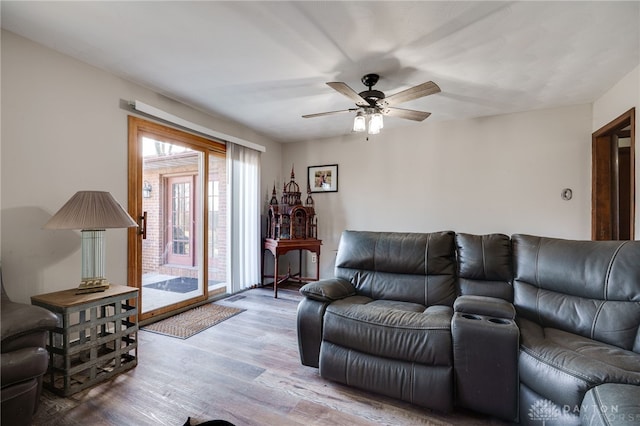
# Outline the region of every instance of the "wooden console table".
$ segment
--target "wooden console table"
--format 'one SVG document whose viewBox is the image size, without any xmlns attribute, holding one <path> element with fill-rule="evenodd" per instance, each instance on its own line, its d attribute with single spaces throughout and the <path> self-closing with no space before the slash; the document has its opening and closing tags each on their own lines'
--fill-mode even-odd
<svg viewBox="0 0 640 426">
<path fill-rule="evenodd" d="M 277 285 L 289 279 L 297 279 L 298 283 L 313 281 L 317 281 L 319 278 L 320 252 L 322 241 L 317 239 L 272 239 L 266 238 L 264 244 L 264 250 L 262 258 L 262 285 L 265 285 L 265 278 L 273 278 L 274 296 L 277 299 Z M 278 260 L 279 256 L 293 250 L 299 250 L 299 272 L 292 274 L 289 267 L 286 275 L 282 276 L 278 276 Z M 316 265 L 316 274 L 315 278 L 311 277 L 301 277 L 302 263 L 302 251 L 305 250 L 317 254 Z M 266 251 L 270 251 L 274 258 L 274 275 L 265 275 L 264 270 L 264 257 Z"/>
<path fill-rule="evenodd" d="M 58 326 L 49 333 L 49 343 L 47 347 L 50 356 L 49 369 L 43 380 L 45 387 L 61 396 L 68 396 L 112 377 L 137 365 L 137 347 L 138 313 L 136 305 L 138 294 L 138 288 L 111 284 L 110 288 L 102 292 L 75 295 L 77 288 L 30 297 L 32 304 L 43 307 L 55 313 L 58 318 Z"/>
</svg>

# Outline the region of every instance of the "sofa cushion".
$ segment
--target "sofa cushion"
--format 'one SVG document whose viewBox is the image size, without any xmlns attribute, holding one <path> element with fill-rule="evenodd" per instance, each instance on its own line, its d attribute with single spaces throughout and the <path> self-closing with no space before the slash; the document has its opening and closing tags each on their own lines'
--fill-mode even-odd
<svg viewBox="0 0 640 426">
<path fill-rule="evenodd" d="M 457 233 L 456 240 L 458 263 L 458 282 L 460 295 L 476 295 L 500 298 L 511 302 L 513 298 L 512 277 L 512 263 L 511 242 L 509 236 L 502 234 L 475 235 L 462 233 Z"/>
<path fill-rule="evenodd" d="M 300 288 L 300 293 L 311 299 L 323 302 L 329 302 L 357 294 L 352 284 L 345 280 L 332 278 L 309 283 Z"/>
<path fill-rule="evenodd" d="M 426 306 L 443 304 L 451 306 L 456 296 L 455 276 L 456 274 L 454 233 L 449 231 L 432 233 L 399 233 L 385 232 L 343 231 L 336 259 L 335 276 L 351 282 L 356 289 L 357 293 L 374 299 L 396 300 L 422 304 Z"/>
<path fill-rule="evenodd" d="M 454 257 L 454 233 L 450 231 L 430 233 L 369 232 L 365 231 L 343 231 L 335 264 L 338 267 L 405 274 L 455 274 Z"/>
<path fill-rule="evenodd" d="M 434 306 L 427 308 L 418 304 L 394 301 L 374 300 L 359 296 L 354 296 L 337 301 L 328 306 L 324 317 L 323 340 L 364 353 L 381 357 L 430 365 L 450 366 L 452 362 L 452 349 L 450 327 L 453 311 L 449 306 Z"/>
<path fill-rule="evenodd" d="M 640 353 L 640 241 L 575 241 L 514 234 L 512 238 L 515 265 L 514 300 L 518 315 L 536 322 L 545 327 L 556 328 Z"/>
<path fill-rule="evenodd" d="M 369 271 L 353 271 L 352 282 L 358 293 L 374 299 L 396 300 L 420 304 L 424 306 L 439 305 L 452 305 L 455 300 L 456 293 L 454 277 L 447 275 L 416 275 Z"/>
<path fill-rule="evenodd" d="M 511 320 L 515 319 L 516 313 L 514 306 L 510 303 L 500 298 L 470 295 L 457 297 L 453 307 L 455 312 L 481 315 L 498 318 L 502 318 Z"/>
<path fill-rule="evenodd" d="M 520 347 L 519 370 L 521 381 L 537 393 L 572 411 L 577 411 L 586 392 L 592 387 L 608 382 L 640 385 L 640 354 L 557 329 L 544 328 L 529 320 L 518 318 L 521 340 Z"/>
</svg>

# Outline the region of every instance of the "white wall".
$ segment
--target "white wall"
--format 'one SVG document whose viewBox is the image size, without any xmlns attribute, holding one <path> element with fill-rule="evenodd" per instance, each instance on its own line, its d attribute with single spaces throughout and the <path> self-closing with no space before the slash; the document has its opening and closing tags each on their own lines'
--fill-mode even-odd
<svg viewBox="0 0 640 426">
<path fill-rule="evenodd" d="M 569 107 L 466 120 L 441 122 L 424 122 L 394 130 L 384 130 L 367 142 L 362 135 L 348 135 L 334 139 L 283 145 L 283 175 L 292 163 L 303 177 L 297 183 L 306 186 L 306 167 L 316 165 L 339 164 L 339 192 L 314 195 L 319 224 L 319 238 L 323 239 L 321 273 L 322 277 L 331 276 L 340 234 L 344 229 L 421 232 L 445 230 L 473 233 L 526 233 L 566 238 L 590 239 L 590 163 L 592 110 L 590 104 Z M 572 188 L 574 198 L 568 202 L 561 199 L 562 188 Z"/>
<path fill-rule="evenodd" d="M 137 99 L 185 119 L 212 129 L 266 146 L 267 152 L 262 154 L 262 180 L 266 189 L 268 183 L 280 178 L 281 160 L 281 145 L 236 124 L 204 114 L 147 89 L 48 49 L 9 32 L 2 31 L 1 50 L 1 122 L 1 246 L 3 279 L 9 295 L 16 300 L 28 301 L 30 295 L 76 287 L 80 278 L 80 232 L 43 230 L 42 226 L 76 191 L 86 189 L 110 191 L 126 208 L 127 196 L 127 116 L 131 113 L 120 106 L 122 102 Z M 126 283 L 127 253 L 126 230 L 107 230 L 107 277 L 114 283 Z"/>
<path fill-rule="evenodd" d="M 127 114 L 120 104 L 124 100 L 138 99 L 192 122 L 266 146 L 268 151 L 262 155 L 262 185 L 265 205 L 275 181 L 279 189 L 295 164 L 298 184 L 306 187 L 306 170 L 309 165 L 339 164 L 339 193 L 314 194 L 319 220 L 319 235 L 323 240 L 321 276 L 331 275 L 340 232 L 346 229 L 428 232 L 445 229 L 476 233 L 501 232 L 507 234 L 521 232 L 570 238 L 590 238 L 590 190 L 591 132 L 640 103 L 639 72 L 637 68 L 591 106 L 587 105 L 459 121 L 415 123 L 401 129 L 386 130 L 366 143 L 362 135 L 350 135 L 326 140 L 281 145 L 234 123 L 202 113 L 142 87 L 55 52 L 6 31 L 2 32 L 1 58 L 0 231 L 3 277 L 11 297 L 26 302 L 31 295 L 77 286 L 80 272 L 80 233 L 73 231 L 45 231 L 40 228 L 77 189 L 109 190 L 125 206 L 127 195 Z M 114 283 L 126 281 L 126 230 L 108 230 L 107 235 L 107 274 Z M 569 202 L 560 199 L 560 191 L 566 187 L 573 188 L 574 198 Z M 640 218 L 636 214 L 636 239 L 640 230 Z M 636 161 L 636 176 L 640 176 L 640 161 Z M 635 156 L 640 159 L 640 143 Z"/>
<path fill-rule="evenodd" d="M 640 211 L 637 206 L 640 199 L 640 186 L 639 182 L 640 174 L 640 66 L 638 66 L 597 100 L 593 103 L 593 112 L 592 131 L 594 132 L 634 107 L 636 108 L 635 139 L 636 146 L 635 155 L 635 174 L 636 180 L 635 184 L 636 192 L 635 199 L 636 203 L 635 216 L 635 240 L 640 239 Z"/>
</svg>

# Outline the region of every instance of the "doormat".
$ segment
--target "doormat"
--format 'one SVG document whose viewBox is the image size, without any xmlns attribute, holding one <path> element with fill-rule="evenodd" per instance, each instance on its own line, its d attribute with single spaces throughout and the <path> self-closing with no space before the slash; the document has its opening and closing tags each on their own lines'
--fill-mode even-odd
<svg viewBox="0 0 640 426">
<path fill-rule="evenodd" d="M 182 277 L 175 278 L 145 285 L 142 287 L 148 288 L 180 293 L 185 293 L 199 289 L 198 288 L 198 278 Z M 220 283 L 222 281 L 209 281 L 209 286 Z"/>
<path fill-rule="evenodd" d="M 182 339 L 186 339 L 198 333 L 232 317 L 246 310 L 243 309 L 231 307 L 210 303 L 192 309 L 160 321 L 145 326 L 140 329 L 143 330 Z"/>
</svg>

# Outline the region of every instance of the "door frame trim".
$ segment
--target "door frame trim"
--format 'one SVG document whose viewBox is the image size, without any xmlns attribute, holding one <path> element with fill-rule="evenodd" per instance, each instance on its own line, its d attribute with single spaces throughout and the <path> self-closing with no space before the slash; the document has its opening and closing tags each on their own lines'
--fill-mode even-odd
<svg viewBox="0 0 640 426">
<path fill-rule="evenodd" d="M 630 210 L 630 238 L 635 239 L 635 190 L 636 186 L 635 175 L 635 108 L 632 108 L 603 126 L 592 134 L 592 176 L 591 239 L 596 240 L 611 239 L 614 234 L 613 228 L 617 225 L 617 218 L 613 218 L 611 202 L 612 180 L 615 174 L 610 162 L 617 161 L 617 152 L 612 149 L 612 136 L 623 128 L 630 126 Z"/>
</svg>

